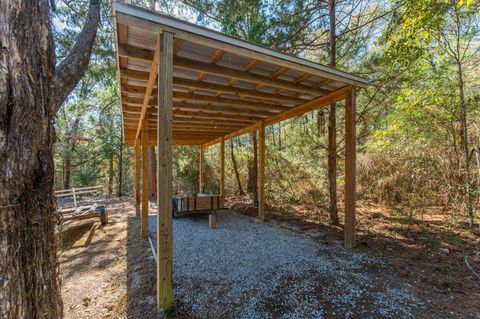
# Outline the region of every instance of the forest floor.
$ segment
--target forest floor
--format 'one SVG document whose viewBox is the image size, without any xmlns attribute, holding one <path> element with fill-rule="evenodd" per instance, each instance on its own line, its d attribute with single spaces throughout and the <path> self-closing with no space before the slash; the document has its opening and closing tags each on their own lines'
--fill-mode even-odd
<svg viewBox="0 0 480 319">
<path fill-rule="evenodd" d="M 412 218 L 403 210 L 393 210 L 385 205 L 366 201 L 359 201 L 357 207 L 357 251 L 380 257 L 391 265 L 393 271 L 413 286 L 419 288 L 423 295 L 420 299 L 433 301 L 429 311 L 437 317 L 466 318 L 480 318 L 480 238 L 480 230 L 478 226 L 470 228 L 465 219 L 461 222 L 451 222 L 455 218 L 442 212 L 442 207 L 430 207 L 422 215 Z M 343 245 L 343 227 L 331 225 L 327 213 L 319 213 L 317 208 L 303 205 L 285 207 L 281 205 L 266 208 L 266 222 L 273 225 L 286 228 L 309 236 L 326 244 Z M 231 198 L 228 204 L 233 210 L 252 217 L 257 216 L 257 209 L 244 198 Z M 339 211 L 340 223 L 343 224 L 342 211 Z"/>
<path fill-rule="evenodd" d="M 155 318 L 156 308 L 155 287 L 155 264 L 148 241 L 141 238 L 140 233 L 140 223 L 136 217 L 130 200 L 115 200 L 95 201 L 99 204 L 106 204 L 110 222 L 106 225 L 101 225 L 98 219 L 80 221 L 73 224 L 62 234 L 59 249 L 60 273 L 62 284 L 62 294 L 64 305 L 64 319 L 113 318 Z"/>
<path fill-rule="evenodd" d="M 479 251 L 480 231 L 471 229 L 460 223 L 448 223 L 433 213 L 424 215 L 422 220 L 407 219 L 397 212 L 375 203 L 359 203 L 358 216 L 358 253 L 366 254 L 384 261 L 390 273 L 412 287 L 416 297 L 425 304 L 427 308 L 419 309 L 415 317 L 472 318 L 480 318 L 480 280 L 465 263 L 465 254 L 470 266 L 480 274 L 480 260 Z M 63 234 L 59 252 L 60 269 L 65 318 L 155 318 L 155 279 L 156 275 L 154 259 L 152 255 L 149 242 L 140 237 L 140 226 L 129 201 L 108 200 L 109 224 L 103 226 L 96 220 L 79 221 Z M 320 246 L 342 246 L 343 228 L 329 225 L 327 217 L 317 213 L 314 208 L 302 206 L 286 209 L 279 206 L 267 208 L 267 224 L 301 233 L 314 239 Z M 235 211 L 252 216 L 256 216 L 256 208 L 237 199 L 229 203 Z"/>
</svg>

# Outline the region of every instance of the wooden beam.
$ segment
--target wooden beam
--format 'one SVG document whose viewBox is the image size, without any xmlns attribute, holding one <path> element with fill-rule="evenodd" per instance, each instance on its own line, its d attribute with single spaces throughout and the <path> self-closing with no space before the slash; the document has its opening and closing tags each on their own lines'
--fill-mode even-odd
<svg viewBox="0 0 480 319">
<path fill-rule="evenodd" d="M 221 35 L 212 31 L 199 30 L 196 34 L 190 31 L 183 31 L 176 27 L 172 27 L 164 26 L 164 30 L 174 32 L 177 39 L 179 39 L 215 49 L 220 49 L 226 52 L 230 53 L 251 59 L 257 59 L 263 62 L 273 64 L 279 67 L 286 67 L 300 72 L 311 73 L 320 77 L 330 79 L 363 88 L 367 87 L 367 83 L 361 79 L 351 78 L 351 75 L 321 66 L 316 65 L 315 63 L 286 55 L 239 40 L 231 38 L 225 35 Z M 146 33 L 151 33 L 158 30 L 158 22 L 149 21 L 143 17 L 137 17 L 126 14 L 121 15 L 117 15 L 117 21 L 123 23 L 144 29 Z"/>
<path fill-rule="evenodd" d="M 175 123 L 180 123 L 184 122 L 201 124 L 206 123 L 206 124 L 227 125 L 247 126 L 251 124 L 256 122 L 256 120 L 248 119 L 228 118 L 216 116 L 213 113 L 212 116 L 201 114 L 197 115 L 196 112 L 192 114 L 183 114 L 177 115 L 175 111 L 173 119 Z M 138 113 L 124 113 L 123 116 L 124 121 L 138 121 L 140 114 Z M 156 120 L 152 119 L 153 120 L 149 120 L 149 123 L 156 123 Z M 156 113 L 150 113 L 150 112 L 146 115 L 156 115 Z"/>
<path fill-rule="evenodd" d="M 225 138 L 221 137 L 220 146 L 220 195 L 223 196 L 224 196 L 225 192 L 225 146 L 224 139 Z"/>
<path fill-rule="evenodd" d="M 231 121 L 244 122 L 246 121 L 251 122 L 256 122 L 262 119 L 264 117 L 258 116 L 244 115 L 227 113 L 225 112 L 218 112 L 206 111 L 202 109 L 199 110 L 195 109 L 193 111 L 176 108 L 174 103 L 173 115 L 177 117 L 194 118 L 218 119 L 233 120 Z M 140 114 L 141 107 L 132 106 L 124 103 L 123 108 L 123 112 L 124 118 L 138 118 Z M 148 108 L 147 114 L 156 116 L 157 112 L 157 108 Z"/>
<path fill-rule="evenodd" d="M 274 112 L 279 111 L 284 111 L 290 109 L 290 107 L 285 106 L 277 104 L 259 102 L 255 101 L 248 101 L 232 98 L 219 97 L 202 94 L 198 94 L 179 92 L 174 92 L 173 97 L 174 101 L 198 101 L 211 103 L 215 103 L 223 105 L 232 106 L 240 106 L 244 107 L 248 109 L 259 110 L 266 110 Z M 137 97 L 126 96 L 122 98 L 125 103 L 136 104 L 143 104 L 143 98 Z M 149 105 L 157 105 L 157 98 L 153 98 L 149 100 Z"/>
<path fill-rule="evenodd" d="M 349 91 L 351 90 L 351 86 L 346 86 L 335 91 L 326 96 L 321 97 L 276 115 L 265 119 L 265 125 L 272 125 L 284 120 L 285 120 L 301 115 L 305 113 L 325 106 L 329 104 L 334 103 L 344 98 Z M 243 128 L 237 131 L 225 135 L 226 140 L 248 133 L 255 130 L 259 127 L 260 123 L 256 123 L 248 127 Z M 210 141 L 203 146 L 206 147 L 219 143 L 219 139 Z"/>
<path fill-rule="evenodd" d="M 254 122 L 250 121 L 238 121 L 226 119 L 214 119 L 208 118 L 186 117 L 181 117 L 175 116 L 173 117 L 174 127 L 176 123 L 180 123 L 203 124 L 211 124 L 216 126 L 221 125 L 242 127 L 250 125 Z"/>
<path fill-rule="evenodd" d="M 148 123 L 148 116 L 144 116 L 146 117 L 142 120 L 141 135 L 142 161 L 142 201 L 141 224 L 141 234 L 143 238 L 148 238 L 148 234 L 149 230 L 148 221 L 149 206 L 148 197 L 148 186 L 149 180 L 148 173 L 149 175 L 148 152 L 148 140 L 149 136 Z"/>
<path fill-rule="evenodd" d="M 287 102 L 297 104 L 304 103 L 307 99 L 300 97 L 296 97 L 253 90 L 218 84 L 202 81 L 191 80 L 177 77 L 175 77 L 173 81 L 174 85 L 188 88 L 192 88 L 210 91 L 234 94 L 242 96 L 247 96 L 265 100 Z M 148 81 L 149 72 L 127 69 L 120 69 L 120 76 L 122 77 L 142 81 Z M 132 87 L 129 85 L 124 85 L 121 87 Z M 137 88 L 141 88 L 138 85 Z"/>
<path fill-rule="evenodd" d="M 172 223 L 172 113 L 173 47 L 173 34 L 168 32 L 163 32 L 162 41 L 162 49 L 158 66 L 158 112 L 157 143 L 158 147 L 157 168 L 157 205 L 158 209 L 157 218 L 157 303 L 159 316 L 165 316 L 174 311 L 175 306 L 173 299 L 173 246 Z"/>
<path fill-rule="evenodd" d="M 135 164 L 134 177 L 134 204 L 136 215 L 136 216 L 140 216 L 140 162 L 140 143 L 135 143 L 134 152 L 134 160 Z M 134 141 L 133 137 L 132 140 Z"/>
<path fill-rule="evenodd" d="M 204 188 L 204 169 L 205 151 L 204 149 L 201 145 L 199 148 L 199 193 L 204 193 L 205 189 Z"/>
<path fill-rule="evenodd" d="M 213 105 L 193 103 L 180 103 L 178 102 L 173 104 L 174 110 L 203 111 L 214 112 L 218 114 L 227 114 L 245 116 L 259 117 L 264 118 L 272 116 L 278 113 L 268 111 L 256 110 L 250 110 L 245 108 L 239 107 L 230 107 Z M 138 106 L 138 104 L 133 104 L 129 103 L 127 104 L 124 100 L 124 104 L 133 107 Z M 156 108 L 151 108 L 152 112 L 156 112 Z"/>
<path fill-rule="evenodd" d="M 315 97 L 325 95 L 329 93 L 329 91 L 322 89 L 299 84 L 296 84 L 286 80 L 276 79 L 266 76 L 243 71 L 225 67 L 188 59 L 184 58 L 176 57 L 175 62 L 175 67 L 212 74 L 229 78 L 233 78 L 257 84 L 261 84 L 282 89 L 290 90 L 296 92 L 306 93 Z"/>
<path fill-rule="evenodd" d="M 217 75 L 230 78 L 238 79 L 250 82 L 298 92 L 308 93 L 315 97 L 325 95 L 329 93 L 329 91 L 323 89 L 297 84 L 287 81 L 239 70 L 221 66 L 215 64 L 207 63 L 176 56 L 174 59 L 174 63 L 175 67 L 191 70 L 199 72 Z M 145 50 L 140 48 L 135 48 L 131 46 L 119 44 L 119 55 L 122 56 L 138 59 L 145 61 L 151 61 L 154 57 L 151 52 L 145 54 Z M 253 60 L 254 64 L 258 63 L 258 60 Z"/>
<path fill-rule="evenodd" d="M 259 202 L 258 209 L 258 216 L 259 220 L 263 222 L 265 217 L 265 190 L 264 192 L 265 184 L 265 126 L 265 122 L 261 120 L 259 130 L 259 145 L 258 152 L 259 150 L 258 159 L 258 198 Z"/>
<path fill-rule="evenodd" d="M 221 57 L 223 56 L 224 52 L 221 50 L 219 50 L 217 49 L 212 57 L 210 61 L 210 64 L 216 64 Z M 198 81 L 202 81 L 208 74 L 209 73 L 202 72 L 197 78 Z"/>
<path fill-rule="evenodd" d="M 173 115 L 180 117 L 194 117 L 198 118 L 221 119 L 226 119 L 234 121 L 241 121 L 239 122 L 247 121 L 256 122 L 262 118 L 258 116 L 239 115 L 235 115 L 226 113 L 217 112 L 191 111 L 187 111 L 176 109 L 174 108 Z"/>
<path fill-rule="evenodd" d="M 195 94 L 179 92 L 174 92 L 173 97 L 178 100 L 178 99 L 192 101 L 198 101 L 216 103 L 224 105 L 235 106 L 242 106 L 251 109 L 267 110 L 282 111 L 288 110 L 290 108 L 285 106 L 276 104 L 250 101 L 241 100 L 237 99 L 220 97 L 212 96 L 201 94 Z"/>
<path fill-rule="evenodd" d="M 356 91 L 353 87 L 346 96 L 345 103 L 345 224 L 344 228 L 345 234 L 345 248 L 354 248 L 356 244 L 355 232 L 356 206 Z"/>
<path fill-rule="evenodd" d="M 124 44 L 128 42 L 127 38 L 128 36 L 128 26 L 125 24 L 117 23 L 118 42 L 118 46 L 119 48 L 121 44 Z M 126 68 L 128 65 L 128 60 L 129 59 L 124 56 L 119 55 L 119 67 L 122 68 Z"/>
<path fill-rule="evenodd" d="M 160 32 L 157 36 L 157 40 L 156 42 L 153 60 L 151 67 L 143 103 L 142 108 L 140 121 L 139 121 L 135 140 L 139 139 L 142 124 L 141 122 L 145 117 L 150 98 L 157 75 L 158 71 L 158 58 L 160 54 L 160 46 L 161 36 Z"/>
<path fill-rule="evenodd" d="M 123 57 L 135 59 L 139 60 L 144 61 L 152 62 L 154 59 L 154 51 L 130 45 L 124 43 L 120 43 L 118 46 L 118 53 L 120 57 Z"/>
<path fill-rule="evenodd" d="M 241 124 L 235 123 L 236 124 L 231 123 L 227 124 L 222 123 L 216 124 L 218 123 L 201 123 L 189 122 L 177 120 L 172 120 L 173 124 L 174 130 L 178 129 L 185 130 L 190 128 L 194 130 L 207 130 L 228 132 L 232 132 L 245 126 Z M 124 124 L 136 124 L 136 119 L 130 119 L 126 118 L 128 119 L 124 119 Z M 155 125 L 158 122 L 155 120 L 150 120 L 148 123 L 150 129 L 154 129 Z M 129 134 L 132 129 L 127 129 Z"/>
</svg>

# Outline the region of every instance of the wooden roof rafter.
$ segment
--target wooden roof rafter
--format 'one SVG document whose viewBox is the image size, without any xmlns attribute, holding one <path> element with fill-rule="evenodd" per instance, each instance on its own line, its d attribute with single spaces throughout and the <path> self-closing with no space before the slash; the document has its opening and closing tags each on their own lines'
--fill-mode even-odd
<svg viewBox="0 0 480 319">
<path fill-rule="evenodd" d="M 135 137 L 135 144 L 138 143 L 139 138 L 141 133 L 142 122 L 145 118 L 149 102 L 158 73 L 158 65 L 160 50 L 161 37 L 161 33 L 157 33 L 157 39 L 154 52 L 153 60 L 150 71 L 149 77 L 145 94 L 143 103 L 140 117 Z"/>
<path fill-rule="evenodd" d="M 260 124 L 269 125 L 344 98 L 351 87 L 364 87 L 368 84 L 364 79 L 335 69 L 224 35 L 220 33 L 125 3 L 114 3 L 116 25 L 127 30 L 128 38 L 119 39 L 121 32 L 117 32 L 117 57 L 119 61 L 120 84 L 126 143 L 135 143 L 138 135 L 138 125 L 143 117 L 148 114 L 148 125 L 153 129 L 152 136 L 156 130 L 157 98 L 157 82 L 151 79 L 152 64 L 157 63 L 155 55 L 155 45 L 159 29 L 174 34 L 173 51 L 172 124 L 173 142 L 192 143 L 208 145 L 218 142 L 220 137 L 228 138 L 258 128 Z"/>
</svg>

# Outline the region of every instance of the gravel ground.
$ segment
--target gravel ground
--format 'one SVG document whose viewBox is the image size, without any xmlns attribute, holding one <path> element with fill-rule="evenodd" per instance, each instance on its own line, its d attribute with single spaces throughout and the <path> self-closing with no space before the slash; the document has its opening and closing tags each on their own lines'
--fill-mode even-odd
<svg viewBox="0 0 480 319">
<path fill-rule="evenodd" d="M 414 288 L 397 277 L 381 260 L 353 250 L 348 250 L 339 246 L 322 244 L 302 235 L 280 228 L 254 223 L 250 218 L 231 212 L 221 212 L 217 218 L 217 229 L 209 230 L 207 217 L 192 219 L 186 218 L 174 220 L 174 293 L 179 316 L 187 318 L 340 318 L 415 318 L 417 311 L 426 307 L 415 295 Z M 155 245 L 156 216 L 150 216 L 150 234 Z"/>
</svg>

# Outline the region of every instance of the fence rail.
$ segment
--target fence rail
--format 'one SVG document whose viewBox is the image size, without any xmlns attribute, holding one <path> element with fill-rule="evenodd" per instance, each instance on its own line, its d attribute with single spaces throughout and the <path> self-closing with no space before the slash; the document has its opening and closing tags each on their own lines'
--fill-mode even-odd
<svg viewBox="0 0 480 319">
<path fill-rule="evenodd" d="M 55 191 L 55 195 L 57 198 L 64 197 L 73 197 L 74 205 L 76 208 L 77 206 L 77 197 L 78 195 L 87 194 L 100 193 L 104 186 L 100 185 L 95 186 L 78 188 L 74 188 L 63 190 L 59 190 Z"/>
</svg>

